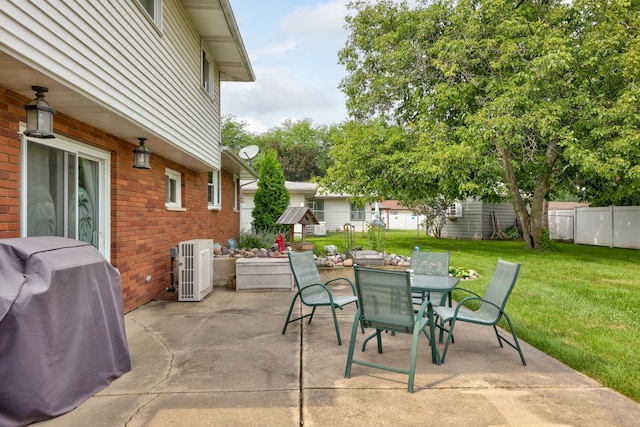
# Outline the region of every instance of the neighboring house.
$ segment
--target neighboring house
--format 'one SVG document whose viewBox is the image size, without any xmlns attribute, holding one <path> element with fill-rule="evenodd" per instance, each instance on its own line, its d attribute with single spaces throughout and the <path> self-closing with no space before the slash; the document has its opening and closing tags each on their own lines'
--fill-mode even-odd
<svg viewBox="0 0 640 427">
<path fill-rule="evenodd" d="M 257 179 L 257 174 L 238 156 L 220 145 L 220 81 L 254 82 L 255 78 L 228 0 L 49 0 L 45 1 L 4 1 L 0 2 L 0 214 L 0 238 L 55 235 L 90 241 L 121 272 L 125 312 L 129 311 L 157 296 L 170 286 L 171 251 L 180 241 L 202 238 L 223 242 L 238 235 L 240 222 L 239 179 Z M 34 99 L 33 85 L 49 88 L 44 99 L 55 109 L 52 139 L 42 139 L 24 135 L 26 118 L 24 105 Z M 150 169 L 132 168 L 138 138 L 146 138 L 145 146 L 151 150 Z"/>
<path fill-rule="evenodd" d="M 494 204 L 471 199 L 451 205 L 448 212 L 448 218 L 443 228 L 441 237 L 446 238 L 473 239 L 489 239 L 494 235 L 494 229 L 491 215 L 492 211 L 497 218 L 500 228 L 503 232 L 516 224 L 516 216 L 512 204 L 507 202 Z M 424 216 L 414 214 L 411 210 L 392 200 L 386 200 L 379 203 L 379 209 L 388 229 L 399 229 L 424 230 Z"/>
<path fill-rule="evenodd" d="M 326 232 L 341 231 L 346 223 L 354 225 L 357 231 L 366 230 L 367 224 L 373 220 L 375 205 L 367 204 L 361 208 L 357 208 L 348 201 L 349 196 L 326 193 L 314 183 L 285 181 L 285 185 L 291 197 L 290 206 L 309 206 L 319 221 L 320 226 L 310 226 L 306 231 L 306 235 L 322 235 Z M 470 199 L 463 202 L 452 204 L 449 213 L 449 217 L 442 231 L 442 238 L 479 239 L 488 239 L 493 236 L 494 231 L 491 213 L 495 213 L 502 232 L 516 224 L 516 216 L 512 204 L 506 202 L 493 204 Z M 412 211 L 393 200 L 386 200 L 379 203 L 380 216 L 385 223 L 387 229 L 396 229 L 425 230 L 422 226 L 425 218 L 421 215 L 415 215 Z M 253 203 L 253 197 L 257 189 L 257 180 L 241 183 L 241 230 L 246 231 L 251 230 Z M 301 233 L 300 226 L 296 226 L 296 233 Z"/>
<path fill-rule="evenodd" d="M 306 232 L 309 235 L 323 235 L 328 231 L 341 231 L 346 223 L 353 225 L 358 232 L 366 229 L 366 224 L 372 220 L 371 204 L 367 204 L 362 207 L 357 207 L 352 203 L 348 201 L 349 195 L 341 195 L 319 191 L 316 184 L 308 182 L 296 182 L 286 181 L 285 185 L 290 195 L 290 206 L 306 206 L 311 208 L 321 225 L 309 227 Z M 241 183 L 241 230 L 250 231 L 253 219 L 252 212 L 254 207 L 253 198 L 257 190 L 257 181 L 251 181 Z M 299 224 L 296 228 L 296 233 L 302 233 Z"/>
</svg>

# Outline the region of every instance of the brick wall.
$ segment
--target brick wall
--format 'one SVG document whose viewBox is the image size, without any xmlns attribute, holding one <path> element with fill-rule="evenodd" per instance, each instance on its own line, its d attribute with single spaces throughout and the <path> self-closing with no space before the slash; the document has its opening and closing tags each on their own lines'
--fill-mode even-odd
<svg viewBox="0 0 640 427">
<path fill-rule="evenodd" d="M 20 145 L 18 135 L 18 124 L 21 116 L 24 120 L 25 113 L 23 105 L 27 102 L 23 99 L 17 98 L 5 88 L 0 87 L 0 238 L 19 237 L 19 199 L 20 195 L 19 186 L 19 163 Z"/>
<path fill-rule="evenodd" d="M 127 312 L 149 301 L 169 287 L 171 263 L 170 248 L 177 246 L 178 242 L 196 238 L 210 238 L 225 245 L 228 239 L 237 237 L 239 226 L 239 212 L 233 209 L 233 177 L 224 171 L 221 175 L 222 181 L 222 210 L 210 211 L 207 204 L 208 180 L 207 172 L 196 172 L 152 153 L 150 170 L 139 170 L 132 167 L 133 159 L 132 152 L 137 143 L 118 139 L 104 130 L 97 129 L 58 112 L 54 118 L 54 131 L 58 134 L 68 136 L 82 142 L 111 152 L 111 262 L 121 273 L 123 289 L 124 308 Z M 0 87 L 0 238 L 20 237 L 19 170 L 20 161 L 19 120 L 25 121 L 24 104 L 30 100 Z M 165 207 L 165 166 L 182 173 L 182 202 L 185 212 L 167 211 Z M 146 283 L 146 276 L 151 276 L 151 280 Z"/>
</svg>

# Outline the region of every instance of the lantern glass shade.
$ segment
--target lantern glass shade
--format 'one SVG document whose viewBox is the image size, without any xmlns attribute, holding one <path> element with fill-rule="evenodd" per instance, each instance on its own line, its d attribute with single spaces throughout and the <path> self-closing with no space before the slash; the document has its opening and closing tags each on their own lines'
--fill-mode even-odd
<svg viewBox="0 0 640 427">
<path fill-rule="evenodd" d="M 24 106 L 27 116 L 27 128 L 24 132 L 25 135 L 37 138 L 55 138 L 53 131 L 53 116 L 55 113 L 55 109 L 50 106 L 44 99 L 44 93 L 48 91 L 48 89 L 40 86 L 32 86 L 32 88 L 36 93 L 36 98 L 28 103 Z"/>
<path fill-rule="evenodd" d="M 146 147 L 144 145 L 146 138 L 138 138 L 140 145 L 133 150 L 134 156 L 134 163 L 133 167 L 140 169 L 150 169 L 150 157 L 151 151 Z"/>
</svg>

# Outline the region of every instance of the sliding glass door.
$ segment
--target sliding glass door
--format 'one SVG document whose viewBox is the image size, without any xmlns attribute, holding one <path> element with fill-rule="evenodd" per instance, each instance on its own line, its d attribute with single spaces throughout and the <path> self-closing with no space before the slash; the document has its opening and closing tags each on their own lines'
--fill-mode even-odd
<svg viewBox="0 0 640 427">
<path fill-rule="evenodd" d="M 49 235 L 73 238 L 93 244 L 108 258 L 108 220 L 109 214 L 108 181 L 107 177 L 109 153 L 57 138 L 51 143 L 25 138 L 23 146 L 23 187 L 22 236 L 45 236 Z"/>
</svg>

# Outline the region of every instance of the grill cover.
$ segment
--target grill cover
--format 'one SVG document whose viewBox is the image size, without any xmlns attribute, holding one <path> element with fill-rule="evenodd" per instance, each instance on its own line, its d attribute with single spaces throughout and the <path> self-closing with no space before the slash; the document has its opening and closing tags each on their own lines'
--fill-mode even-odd
<svg viewBox="0 0 640 427">
<path fill-rule="evenodd" d="M 73 409 L 118 377 L 129 371 L 131 366 L 125 331 L 121 282 L 119 272 L 89 243 L 58 237 L 32 237 L 12 239 L 0 239 L 0 426 L 19 426 L 61 415 Z"/>
</svg>

